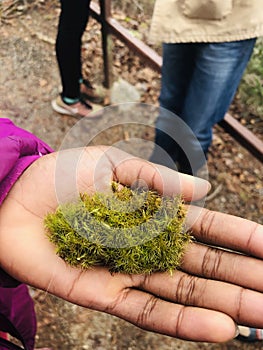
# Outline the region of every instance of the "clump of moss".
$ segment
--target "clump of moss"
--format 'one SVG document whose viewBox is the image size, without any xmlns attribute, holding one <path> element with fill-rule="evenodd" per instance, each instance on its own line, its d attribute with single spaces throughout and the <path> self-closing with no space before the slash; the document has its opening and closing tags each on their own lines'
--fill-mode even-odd
<svg viewBox="0 0 263 350">
<path fill-rule="evenodd" d="M 45 225 L 50 241 L 55 244 L 58 255 L 71 265 L 85 269 L 98 265 L 108 266 L 110 272 L 136 273 L 151 273 L 157 271 L 172 271 L 180 266 L 185 247 L 190 242 L 191 238 L 184 225 L 186 210 L 180 197 L 162 197 L 153 191 L 135 190 L 125 187 L 118 191 L 118 184 L 114 183 L 110 194 L 96 193 L 92 196 L 81 194 L 79 200 L 75 203 L 70 203 L 59 207 L 55 213 L 48 214 L 45 219 Z"/>
</svg>

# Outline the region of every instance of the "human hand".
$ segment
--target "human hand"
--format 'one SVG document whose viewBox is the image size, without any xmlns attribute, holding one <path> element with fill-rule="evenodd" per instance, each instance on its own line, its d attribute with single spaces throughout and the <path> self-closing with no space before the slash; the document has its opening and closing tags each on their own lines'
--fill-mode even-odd
<svg viewBox="0 0 263 350">
<path fill-rule="evenodd" d="M 47 212 L 55 210 L 60 202 L 71 200 L 80 192 L 108 191 L 112 180 L 117 181 L 124 185 L 132 185 L 139 179 L 149 186 L 166 195 L 182 193 L 186 200 L 197 199 L 205 195 L 209 187 L 207 182 L 193 178 L 133 157 L 113 148 L 91 147 L 86 149 L 75 149 L 45 156 L 29 167 L 17 182 L 4 202 L 0 212 L 0 265 L 11 275 L 24 282 L 47 291 L 73 303 L 114 315 L 124 319 L 144 329 L 188 340 L 217 342 L 229 340 L 235 335 L 236 327 L 235 323 L 259 327 L 263 327 L 263 318 L 258 311 L 263 307 L 263 261 L 263 227 L 252 222 L 225 214 L 209 211 L 192 206 L 189 210 L 188 221 L 198 242 L 191 243 L 187 249 L 182 264 L 182 270 L 174 272 L 173 277 L 166 273 L 157 273 L 150 275 L 138 275 L 110 274 L 106 267 L 98 267 L 85 271 L 70 267 L 54 253 L 54 248 L 45 235 L 43 219 Z M 242 252 L 243 255 L 207 246 L 202 243 L 224 247 Z"/>
</svg>

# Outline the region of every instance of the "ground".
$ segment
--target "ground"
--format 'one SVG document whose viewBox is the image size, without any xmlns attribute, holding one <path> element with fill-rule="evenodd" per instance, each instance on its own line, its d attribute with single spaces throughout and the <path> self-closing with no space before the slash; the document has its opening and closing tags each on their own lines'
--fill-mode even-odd
<svg viewBox="0 0 263 350">
<path fill-rule="evenodd" d="M 51 145 L 55 149 L 59 149 L 61 144 L 72 140 L 80 131 L 72 127 L 78 122 L 76 119 L 56 114 L 51 107 L 50 102 L 60 91 L 59 77 L 54 50 L 54 46 L 59 9 L 51 3 L 49 7 L 43 5 L 0 23 L 0 43 L 1 47 L 0 64 L 0 115 L 8 117 L 18 125 L 31 131 Z M 246 345 L 236 340 L 223 344 L 194 343 L 177 340 L 143 331 L 117 318 L 75 306 L 53 297 L 46 293 L 32 289 L 32 294 L 35 301 L 38 319 L 37 346 L 49 346 L 56 350 L 74 349 L 119 350 L 176 349 L 189 350 L 204 349 L 208 350 L 261 349 L 261 344 Z M 215 191 L 206 204 L 208 208 L 242 216 L 263 223 L 263 209 L 262 204 L 263 188 L 262 183 L 263 165 L 221 129 L 216 126 L 212 146 L 208 162 L 210 180 Z M 153 137 L 152 128 L 155 116 L 147 114 L 151 109 L 145 109 L 138 121 L 132 111 L 126 111 L 126 123 L 132 120 L 146 125 L 123 126 L 116 115 L 109 121 L 87 122 L 85 131 L 93 144 L 99 143 L 112 144 L 124 140 L 125 148 L 134 149 L 129 143 L 135 137 L 141 140 L 135 151 L 140 154 L 144 153 Z M 114 76 L 116 80 L 121 77 L 137 88 L 141 95 L 141 101 L 152 105 L 157 105 L 158 92 L 160 80 L 158 74 L 152 71 L 130 53 L 118 40 L 114 40 Z M 103 81 L 99 26 L 92 20 L 85 35 L 83 48 L 84 72 L 96 85 L 101 85 Z"/>
</svg>

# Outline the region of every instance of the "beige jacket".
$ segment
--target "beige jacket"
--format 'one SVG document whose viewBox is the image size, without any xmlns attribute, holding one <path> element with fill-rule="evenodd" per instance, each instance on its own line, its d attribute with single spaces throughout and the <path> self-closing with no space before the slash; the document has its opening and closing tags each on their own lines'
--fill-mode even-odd
<svg viewBox="0 0 263 350">
<path fill-rule="evenodd" d="M 160 42 L 175 43 L 198 42 L 220 42 L 242 40 L 257 37 L 263 35 L 263 0 L 156 0 L 150 31 L 150 41 L 156 43 Z"/>
</svg>

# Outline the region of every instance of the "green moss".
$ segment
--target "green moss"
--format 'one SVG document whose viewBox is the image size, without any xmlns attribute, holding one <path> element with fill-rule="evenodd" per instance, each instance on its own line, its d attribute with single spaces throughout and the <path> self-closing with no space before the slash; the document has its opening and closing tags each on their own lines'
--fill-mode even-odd
<svg viewBox="0 0 263 350">
<path fill-rule="evenodd" d="M 245 117 L 250 116 L 251 112 L 254 116 L 251 119 L 255 119 L 256 116 L 258 120 L 263 120 L 263 38 L 258 38 L 256 45 L 254 48 L 253 53 L 239 86 L 237 95 L 242 105 L 242 109 L 240 112 L 244 118 Z"/>
<path fill-rule="evenodd" d="M 55 213 L 49 213 L 45 219 L 45 225 L 49 239 L 56 247 L 57 254 L 69 264 L 84 269 L 99 265 L 107 266 L 111 272 L 138 273 L 151 273 L 157 271 L 169 271 L 170 273 L 179 266 L 186 246 L 191 241 L 191 236 L 186 230 L 184 224 L 186 211 L 180 197 L 171 198 L 159 196 L 155 191 L 133 190 L 124 186 L 120 191 L 117 184 L 113 182 L 112 193 L 107 194 L 97 193 L 92 196 L 81 194 L 79 200 L 75 203 L 70 203 L 59 207 Z"/>
</svg>

